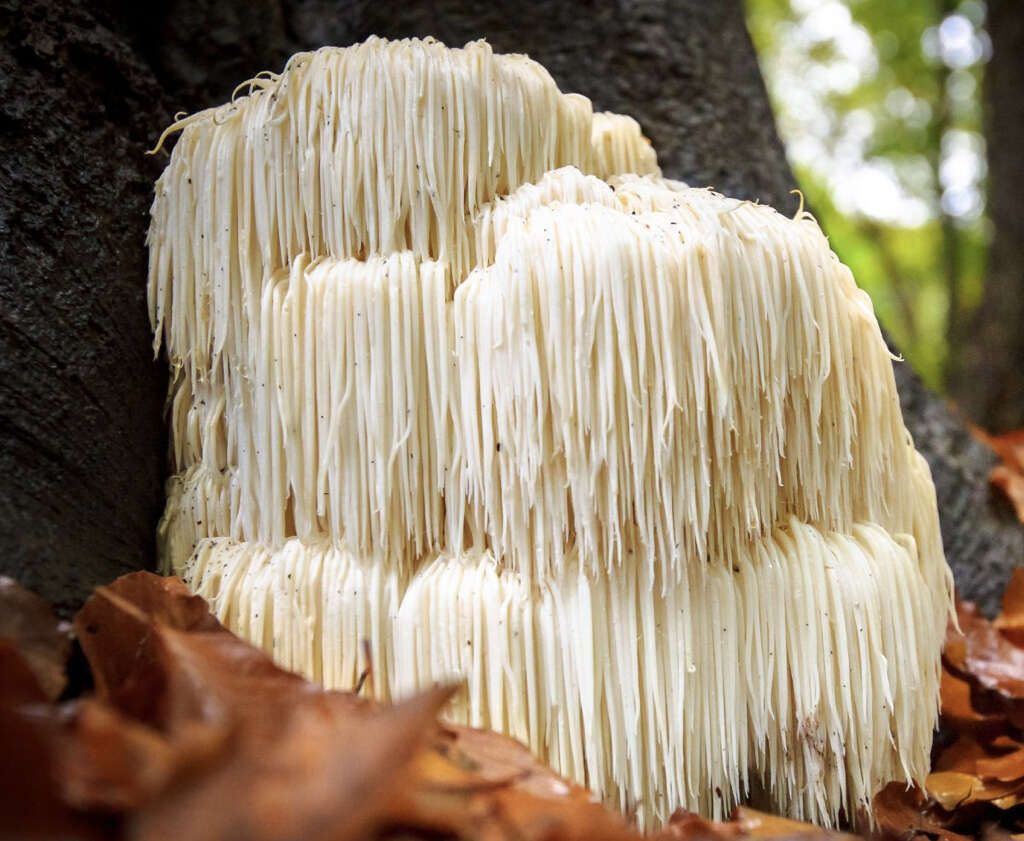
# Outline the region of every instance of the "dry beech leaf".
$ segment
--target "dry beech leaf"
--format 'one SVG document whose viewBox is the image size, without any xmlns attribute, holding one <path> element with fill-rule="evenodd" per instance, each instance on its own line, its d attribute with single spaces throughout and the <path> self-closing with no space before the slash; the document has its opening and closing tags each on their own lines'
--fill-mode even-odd
<svg viewBox="0 0 1024 841">
<path fill-rule="evenodd" d="M 969 735 L 961 735 L 955 742 L 944 750 L 935 761 L 933 771 L 937 772 L 948 771 L 953 771 L 972 775 L 976 774 L 977 762 L 990 756 L 989 752 Z"/>
<path fill-rule="evenodd" d="M 836 832 L 827 832 L 815 825 L 778 816 L 741 806 L 734 810 L 731 821 L 739 826 L 747 838 L 789 838 L 809 836 L 839 838 L 854 838 L 852 836 Z"/>
<path fill-rule="evenodd" d="M 737 841 L 741 839 L 797 839 L 801 841 L 852 841 L 856 836 L 836 831 L 826 830 L 819 826 L 767 813 L 748 807 L 741 806 L 734 809 L 729 821 L 721 822 L 709 821 L 697 815 L 681 810 L 672 816 L 667 831 L 671 837 L 691 841 L 698 839 L 711 839 L 715 841 Z"/>
<path fill-rule="evenodd" d="M 945 811 L 952 811 L 975 802 L 991 802 L 1015 798 L 1016 793 L 1021 786 L 1018 782 L 1003 782 L 981 779 L 975 775 L 951 771 L 931 773 L 926 780 L 926 791 Z"/>
<path fill-rule="evenodd" d="M 16 708 L 22 705 L 40 703 L 46 701 L 47 697 L 36 674 L 13 641 L 0 638 L 0 706 Z"/>
<path fill-rule="evenodd" d="M 20 837 L 90 839 L 104 837 L 104 828 L 67 805 L 54 783 L 56 774 L 51 747 L 59 738 L 61 711 L 49 702 L 62 692 L 66 681 L 65 667 L 70 648 L 68 625 L 59 622 L 45 602 L 7 578 L 0 577 L 0 747 L 0 836 Z"/>
<path fill-rule="evenodd" d="M 378 707 L 348 694 L 325 691 L 274 665 L 268 656 L 219 627 L 201 600 L 189 595 L 182 584 L 139 572 L 97 590 L 76 619 L 84 650 L 95 675 L 98 698 L 147 726 L 159 745 L 137 751 L 148 736 L 122 744 L 105 766 L 96 761 L 81 789 L 95 798 L 107 787 L 120 799 L 105 805 L 135 810 L 129 822 L 132 837 L 143 841 L 181 834 L 183 816 L 188 816 L 187 838 L 199 841 L 236 837 L 251 839 L 360 839 L 377 828 L 391 791 L 401 784 L 403 769 L 419 749 L 449 693 L 442 689 L 393 707 Z M 149 770 L 151 783 L 131 786 L 128 776 L 118 788 L 118 775 L 133 768 Z"/>
<path fill-rule="evenodd" d="M 570 797 L 589 803 L 597 802 L 597 798 L 589 791 L 568 782 L 543 763 L 521 742 L 494 732 L 453 725 L 445 725 L 443 731 L 445 739 L 435 744 L 435 749 L 453 761 L 461 764 L 483 779 L 490 781 L 504 781 L 539 797 L 558 799 Z"/>
<path fill-rule="evenodd" d="M 969 682 L 943 669 L 940 684 L 941 712 L 945 724 L 957 731 L 970 730 L 988 730 L 1000 723 L 1004 717 L 996 712 L 979 712 L 974 705 L 971 686 Z"/>
<path fill-rule="evenodd" d="M 1024 746 L 1016 739 L 1010 736 L 1003 734 L 992 739 L 990 743 L 993 750 L 999 753 L 1004 753 L 1018 750 Z"/>
<path fill-rule="evenodd" d="M 233 838 L 261 839 L 363 839 L 382 827 L 393 791 L 407 785 L 403 770 L 447 698 L 447 692 L 435 692 L 392 707 L 376 709 L 372 715 L 357 715 L 348 706 L 340 717 L 330 704 L 296 704 L 294 711 L 279 710 L 282 725 L 276 737 L 239 734 L 243 744 L 205 773 L 191 777 L 143 808 L 133 821 L 134 836 L 142 841 L 174 837 L 184 814 L 191 816 L 188 837 L 193 841 Z"/>
<path fill-rule="evenodd" d="M 174 746 L 153 729 L 127 718 L 110 707 L 87 698 L 72 706 L 64 722 L 62 737 L 55 753 L 58 775 L 61 780 L 64 799 L 75 808 L 114 813 L 134 808 L 162 790 L 174 772 L 177 762 Z"/>
<path fill-rule="evenodd" d="M 638 841 L 639 837 L 623 817 L 601 805 L 592 793 L 562 778 L 542 763 L 520 742 L 493 732 L 443 725 L 429 749 L 419 753 L 411 765 L 409 787 L 398 792 L 390 805 L 390 817 L 395 825 L 449 834 L 462 838 L 528 839 L 615 839 Z"/>
<path fill-rule="evenodd" d="M 1003 493 L 1012 505 L 1019 520 L 1024 523 L 1024 474 L 1005 465 L 997 465 L 991 468 L 989 475 L 989 482 Z"/>
<path fill-rule="evenodd" d="M 1019 567 L 1015 571 L 1009 583 L 1003 599 L 1002 611 L 993 624 L 1000 632 L 1004 636 L 1019 647 L 1024 647 L 1024 567 Z"/>
<path fill-rule="evenodd" d="M 975 604 L 957 599 L 955 605 L 957 625 L 952 622 L 948 622 L 942 655 L 944 664 L 956 675 L 966 677 L 967 671 L 967 646 L 966 637 L 972 628 L 985 621 L 978 612 Z"/>
<path fill-rule="evenodd" d="M 983 618 L 972 604 L 958 603 L 957 614 L 961 632 L 951 627 L 943 654 L 944 667 L 941 684 L 943 729 L 956 737 L 934 756 L 934 766 L 924 785 L 937 810 L 929 810 L 927 803 L 917 805 L 930 822 L 940 825 L 944 831 L 965 832 L 978 836 L 988 833 L 987 827 L 998 826 L 1015 831 L 1024 798 L 1024 742 L 1020 728 L 1024 714 L 1024 650 L 1014 645 L 1014 634 L 1004 632 L 1018 626 L 1024 599 L 1020 572 L 1005 596 L 1001 630 Z"/>
<path fill-rule="evenodd" d="M 697 841 L 701 839 L 712 839 L 716 841 L 734 841 L 740 837 L 742 832 L 738 826 L 730 823 L 718 823 L 710 821 L 696 814 L 683 810 L 678 810 L 670 819 L 667 830 L 671 837 L 685 841 Z"/>
<path fill-rule="evenodd" d="M 0 640 L 7 640 L 12 643 L 32 672 L 45 695 L 52 700 L 60 696 L 67 683 L 66 666 L 71 650 L 70 625 L 57 619 L 51 607 L 41 598 L 20 586 L 11 578 L 0 576 Z"/>
<path fill-rule="evenodd" d="M 893 782 L 886 787 L 873 798 L 873 809 L 880 835 L 887 838 L 897 838 L 903 841 L 924 837 L 938 841 L 966 841 L 970 837 L 951 830 L 928 810 L 928 803 L 923 793 L 915 788 L 909 788 L 903 783 Z"/>
<path fill-rule="evenodd" d="M 1024 429 L 996 436 L 991 436 L 981 430 L 973 429 L 974 434 L 996 452 L 1003 463 L 991 469 L 989 476 L 990 482 L 1004 492 L 1014 507 L 1019 518 L 1024 522 Z"/>
<path fill-rule="evenodd" d="M 184 834 L 192 841 L 233 837 L 252 839 L 345 839 L 406 832 L 474 839 L 639 839 L 623 817 L 603 807 L 591 793 L 555 775 L 521 744 L 498 734 L 436 724 L 434 719 L 450 693 L 442 689 L 392 707 L 373 704 L 350 694 L 326 691 L 276 667 L 266 655 L 224 630 L 180 583 L 139 572 L 97 590 L 75 621 L 96 677 L 97 707 L 80 706 L 72 730 L 82 769 L 64 779 L 69 799 L 94 809 L 124 809 L 130 836 L 143 841 Z M 101 761 L 88 758 L 118 715 L 131 717 L 124 734 L 109 733 L 111 746 Z"/>
<path fill-rule="evenodd" d="M 1015 646 L 991 625 L 983 627 L 977 625 L 967 636 L 967 647 L 966 665 L 968 670 L 981 686 L 997 691 L 1009 698 L 1024 699 L 1024 650 Z"/>
<path fill-rule="evenodd" d="M 957 615 L 962 633 L 952 628 L 948 631 L 942 660 L 954 674 L 983 688 L 993 690 L 1006 698 L 1024 701 L 1024 648 L 1019 648 L 979 614 L 975 606 L 969 603 L 957 602 Z"/>
<path fill-rule="evenodd" d="M 991 756 L 977 760 L 975 773 L 983 779 L 1008 782 L 1016 781 L 1024 787 L 1024 762 L 1024 745 L 1017 745 L 1018 749 L 1000 756 Z"/>
<path fill-rule="evenodd" d="M 1018 571 L 1004 599 L 1004 613 L 996 623 L 989 623 L 972 604 L 957 602 L 958 628 L 951 624 L 944 649 L 941 686 L 942 726 L 948 737 L 944 748 L 936 748 L 933 771 L 925 781 L 927 794 L 892 784 L 875 799 L 876 819 L 887 835 L 905 839 L 917 836 L 933 838 L 985 835 L 993 825 L 1017 832 L 1024 795 L 1024 740 L 1019 726 L 1024 722 L 1024 650 L 1015 645 L 1014 629 L 1020 627 L 1024 606 L 1024 579 Z"/>
<path fill-rule="evenodd" d="M 53 745 L 60 742 L 60 709 L 49 702 L 35 671 L 31 668 L 13 642 L 4 639 L 0 643 L 0 744 L 2 751 L 0 762 L 0 837 L 88 839 L 107 837 L 103 826 L 76 811 L 66 803 L 55 783 L 57 772 L 53 758 Z"/>
<path fill-rule="evenodd" d="M 1010 729 L 1024 729 L 1024 698 L 1018 694 L 1024 679 L 1023 648 L 1015 644 L 1011 637 L 981 616 L 973 604 L 957 601 L 957 617 L 962 632 L 950 626 L 943 652 L 943 662 L 948 672 L 970 685 L 970 703 L 973 710 L 987 719 L 983 722 L 975 722 L 973 728 L 991 735 L 994 731 Z M 955 717 L 944 719 L 944 724 L 955 728 L 961 724 Z M 1012 593 L 1008 602 L 1011 606 L 1016 604 L 1016 595 Z M 955 711 L 957 700 L 954 696 L 951 700 Z M 955 688 L 953 683 L 945 688 Z"/>
<path fill-rule="evenodd" d="M 25 769 L 22 779 L 0 779 L 0 804 L 28 803 L 38 824 L 49 836 L 155 841 L 173 836 L 205 841 L 244 837 L 254 841 L 443 838 L 471 841 L 640 840 L 626 818 L 603 807 L 591 793 L 555 774 L 521 744 L 500 734 L 435 723 L 449 693 L 442 689 L 394 706 L 377 705 L 349 693 L 329 692 L 275 666 L 268 656 L 225 631 L 180 581 L 137 572 L 96 591 L 74 622 L 93 673 L 97 696 L 54 707 L 14 643 L 0 642 L 0 736 Z M 1016 575 L 997 629 L 968 604 L 957 605 L 961 632 L 951 628 L 944 654 L 942 721 L 955 738 L 938 755 L 924 792 L 893 783 L 875 797 L 874 814 L 881 836 L 899 840 L 959 841 L 995 822 L 1016 833 L 1024 795 L 1024 740 L 1018 726 L 1024 715 L 1024 651 L 1013 644 L 1024 613 L 1024 586 Z M 680 812 L 656 838 L 719 841 L 743 839 L 838 839 L 842 834 L 740 807 L 727 822 L 712 822 Z"/>
<path fill-rule="evenodd" d="M 74 619 L 75 631 L 92 671 L 97 696 L 128 715 L 160 728 L 171 727 L 175 713 L 174 702 L 180 702 L 169 685 L 176 677 L 185 678 L 153 629 L 176 629 L 187 632 L 219 632 L 221 627 L 209 612 L 203 599 L 190 594 L 181 580 L 160 577 L 149 573 L 134 573 L 120 578 L 109 586 L 97 588 Z"/>
<path fill-rule="evenodd" d="M 994 436 L 985 435 L 984 439 L 1008 467 L 1014 470 L 1024 472 L 1024 428 Z"/>
</svg>

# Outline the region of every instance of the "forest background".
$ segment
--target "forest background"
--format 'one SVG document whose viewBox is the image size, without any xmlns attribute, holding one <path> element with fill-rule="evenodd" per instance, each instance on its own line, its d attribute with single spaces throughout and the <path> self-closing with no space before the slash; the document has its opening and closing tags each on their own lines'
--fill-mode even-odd
<svg viewBox="0 0 1024 841">
<path fill-rule="evenodd" d="M 1024 2 L 1006 0 L 747 0 L 747 17 L 787 153 L 802 191 L 837 253 L 872 297 L 879 317 L 900 352 L 934 389 L 952 398 L 967 418 L 993 432 L 1024 427 L 1024 231 L 1019 204 L 1024 182 Z"/>
</svg>

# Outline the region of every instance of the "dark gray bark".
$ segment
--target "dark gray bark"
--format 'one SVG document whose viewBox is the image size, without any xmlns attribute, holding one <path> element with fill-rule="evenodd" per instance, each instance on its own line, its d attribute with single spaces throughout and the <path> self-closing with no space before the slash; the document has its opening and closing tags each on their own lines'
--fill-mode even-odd
<svg viewBox="0 0 1024 841">
<path fill-rule="evenodd" d="M 963 374 L 955 383 L 955 393 L 966 414 L 988 430 L 1003 431 L 1024 427 L 1024 215 L 1021 211 L 1021 197 L 1024 192 L 1024 87 L 1024 5 L 1018 0 L 988 0 L 988 27 L 994 51 L 985 72 L 985 102 L 989 173 L 988 211 L 994 231 L 983 301 L 973 321 L 972 335 L 964 350 Z"/>
<path fill-rule="evenodd" d="M 917 446 L 929 462 L 935 483 L 945 552 L 953 571 L 958 591 L 961 597 L 976 601 L 989 617 L 998 612 L 1007 582 L 1015 567 L 1024 564 L 1024 526 L 1018 521 L 1010 504 L 988 481 L 988 473 L 997 460 L 991 450 L 972 437 L 959 417 L 939 398 L 930 391 L 907 364 L 896 362 L 894 368 L 905 422 Z"/>
<path fill-rule="evenodd" d="M 643 0 L 631 2 L 524 0 L 517 2 L 468 2 L 464 0 L 401 1 L 259 0 L 250 3 L 190 1 L 167 4 L 160 21 L 149 18 L 148 30 L 138 32 L 138 45 L 173 98 L 174 108 L 191 111 L 227 100 L 237 83 L 262 69 L 279 70 L 292 52 L 328 44 L 347 45 L 375 34 L 386 37 L 434 36 L 453 47 L 484 36 L 498 52 L 525 52 L 546 66 L 563 90 L 589 95 L 597 109 L 622 111 L 638 117 L 657 150 L 663 170 L 696 186 L 712 186 L 725 193 L 795 209 L 797 201 L 788 193 L 794 186 L 744 22 L 740 0 Z"/>
<path fill-rule="evenodd" d="M 161 166 L 141 154 L 164 113 L 154 75 L 119 36 L 98 24 L 86 5 L 66 4 L 58 13 L 47 4 L 1 1 L 0 19 L 0 255 L 0 570 L 69 612 L 95 586 L 119 574 L 152 564 L 155 521 L 160 509 L 165 445 L 161 415 L 166 367 L 152 361 L 143 290 L 146 267 L 144 240 L 153 181 Z"/>
<path fill-rule="evenodd" d="M 238 82 L 264 69 L 280 69 L 291 52 L 330 43 L 344 45 L 372 35 L 433 35 L 454 46 L 485 35 L 499 52 L 526 52 L 547 66 L 563 90 L 586 93 L 598 107 L 635 115 L 655 144 L 666 175 L 792 211 L 794 182 L 778 138 L 738 0 L 663 0 L 575 4 L 537 0 L 477 2 L 384 0 L 331 3 L 326 0 L 189 0 L 142 11 L 134 3 L 106 0 L 92 11 L 56 12 L 40 0 L 21 3 L 20 21 L 13 21 L 11 0 L 2 0 L 8 18 L 3 59 L 4 138 L 2 171 L 4 249 L 0 254 L 0 340 L 5 374 L 0 387 L 4 479 L 0 486 L 0 505 L 9 525 L 0 545 L 0 568 L 63 604 L 71 604 L 101 579 L 150 561 L 164 443 L 158 408 L 163 388 L 159 367 L 151 364 L 143 305 L 145 212 L 155 166 L 140 153 L 179 109 L 194 110 L 224 101 Z M 1021 560 L 1024 535 L 989 504 L 986 454 L 902 365 L 900 377 L 910 429 L 932 463 L 941 500 L 947 551 L 963 590 L 991 608 L 1011 566 Z M 90 44 L 85 55 L 67 45 Z M 41 47 L 36 29 L 50 33 Z M 33 477 L 27 491 L 21 473 Z"/>
</svg>

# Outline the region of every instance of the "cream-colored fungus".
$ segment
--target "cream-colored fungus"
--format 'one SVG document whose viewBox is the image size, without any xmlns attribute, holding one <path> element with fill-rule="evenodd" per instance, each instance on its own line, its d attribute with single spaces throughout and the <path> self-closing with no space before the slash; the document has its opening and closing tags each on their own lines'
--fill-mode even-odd
<svg viewBox="0 0 1024 841">
<path fill-rule="evenodd" d="M 210 601 L 226 625 L 270 650 L 279 662 L 334 687 L 352 687 L 363 668 L 362 639 L 371 643 L 377 693 L 389 699 L 447 679 L 467 681 L 449 709 L 450 718 L 516 735 L 559 769 L 652 826 L 681 806 L 720 816 L 755 788 L 788 814 L 828 823 L 858 811 L 887 780 L 924 777 L 936 714 L 940 649 L 951 597 L 931 478 L 902 423 L 890 361 L 870 304 L 808 214 L 787 220 L 771 209 L 663 179 L 635 120 L 593 112 L 585 97 L 561 94 L 543 68 L 522 56 L 495 56 L 483 41 L 455 51 L 433 41 L 370 42 L 295 56 L 281 75 L 260 77 L 233 103 L 186 118 L 153 202 L 149 293 L 154 329 L 171 362 L 172 481 L 160 536 L 162 563 Z"/>
</svg>

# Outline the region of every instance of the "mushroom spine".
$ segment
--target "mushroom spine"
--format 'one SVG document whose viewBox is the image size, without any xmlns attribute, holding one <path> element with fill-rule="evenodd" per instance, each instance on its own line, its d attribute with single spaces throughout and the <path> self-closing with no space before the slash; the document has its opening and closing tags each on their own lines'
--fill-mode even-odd
<svg viewBox="0 0 1024 841">
<path fill-rule="evenodd" d="M 455 720 L 512 733 L 565 773 L 652 826 L 679 805 L 720 816 L 756 788 L 789 814 L 830 824 L 861 809 L 888 780 L 924 777 L 937 710 L 939 656 L 951 595 L 930 474 L 902 423 L 890 361 L 869 301 L 807 213 L 794 218 L 661 177 L 652 148 L 628 116 L 593 113 L 588 99 L 561 93 L 543 68 L 523 56 L 496 56 L 483 41 L 452 50 L 432 40 L 374 40 L 296 55 L 281 74 L 260 76 L 233 102 L 186 118 L 153 202 L 148 300 L 157 344 L 169 357 L 172 477 L 160 535 L 161 562 L 206 597 L 227 626 L 270 650 L 281 663 L 334 687 L 352 687 L 361 669 L 361 639 L 371 640 L 379 694 L 390 698 L 445 679 L 466 680 L 447 713 Z"/>
</svg>

